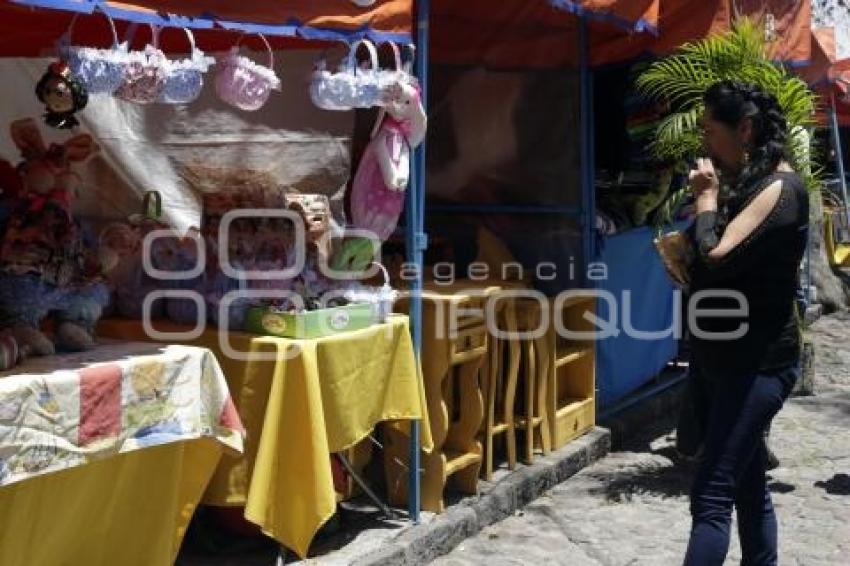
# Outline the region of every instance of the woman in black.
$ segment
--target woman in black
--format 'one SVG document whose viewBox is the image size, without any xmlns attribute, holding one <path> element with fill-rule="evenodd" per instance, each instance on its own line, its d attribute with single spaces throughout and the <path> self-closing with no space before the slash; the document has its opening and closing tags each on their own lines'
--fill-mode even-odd
<svg viewBox="0 0 850 566">
<path fill-rule="evenodd" d="M 684 564 L 722 566 L 728 550 L 732 509 L 736 509 L 744 565 L 777 564 L 777 523 L 766 482 L 766 452 L 763 435 L 798 378 L 801 347 L 801 325 L 795 302 L 799 265 L 806 245 L 808 225 L 808 198 L 803 182 L 791 169 L 785 157 L 787 125 L 776 98 L 751 85 L 725 81 L 711 86 L 704 95 L 703 142 L 708 158 L 699 160 L 689 179 L 696 201 L 697 217 L 690 233 L 697 255 L 691 273 L 691 305 L 690 329 L 692 337 L 692 369 L 709 388 L 709 413 L 700 464 L 691 494 L 692 531 Z M 706 310 L 727 309 L 725 315 L 714 317 Z"/>
</svg>

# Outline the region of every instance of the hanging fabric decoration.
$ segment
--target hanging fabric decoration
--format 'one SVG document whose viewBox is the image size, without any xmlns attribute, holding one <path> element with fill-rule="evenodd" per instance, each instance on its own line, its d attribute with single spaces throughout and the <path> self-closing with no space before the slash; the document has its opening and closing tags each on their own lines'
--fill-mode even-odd
<svg viewBox="0 0 850 566">
<path fill-rule="evenodd" d="M 52 127 L 62 129 L 70 129 L 80 125 L 74 114 L 87 106 L 88 94 L 84 85 L 79 79 L 72 74 L 67 64 L 60 60 L 49 65 L 47 70 L 37 84 L 35 91 L 37 97 L 46 107 L 45 122 Z"/>
<path fill-rule="evenodd" d="M 268 50 L 269 66 L 261 65 L 238 53 L 242 37 L 237 44 L 219 64 L 219 69 L 216 79 L 216 91 L 221 99 L 231 105 L 246 111 L 255 111 L 259 109 L 267 102 L 272 90 L 280 90 L 281 82 L 274 70 L 274 56 L 271 46 L 262 34 L 258 34 Z"/>
</svg>

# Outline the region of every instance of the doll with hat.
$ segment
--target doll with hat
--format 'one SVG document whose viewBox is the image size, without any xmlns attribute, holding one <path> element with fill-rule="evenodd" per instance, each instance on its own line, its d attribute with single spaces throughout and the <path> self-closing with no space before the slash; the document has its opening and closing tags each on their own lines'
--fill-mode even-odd
<svg viewBox="0 0 850 566">
<path fill-rule="evenodd" d="M 68 66 L 61 60 L 50 64 L 36 86 L 35 92 L 37 97 L 46 107 L 45 122 L 52 127 L 62 129 L 72 129 L 80 124 L 74 114 L 86 107 L 88 100 L 88 94 L 82 82 L 72 74 Z"/>
</svg>

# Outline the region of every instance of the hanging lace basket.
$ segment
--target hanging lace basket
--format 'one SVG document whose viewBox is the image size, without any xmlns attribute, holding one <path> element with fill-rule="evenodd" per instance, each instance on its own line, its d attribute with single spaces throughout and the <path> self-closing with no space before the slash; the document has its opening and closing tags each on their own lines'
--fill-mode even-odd
<svg viewBox="0 0 850 566">
<path fill-rule="evenodd" d="M 268 50 L 268 66 L 261 65 L 244 56 L 239 54 L 239 43 L 231 49 L 230 53 L 221 61 L 216 79 L 216 91 L 221 99 L 231 105 L 245 111 L 255 111 L 263 107 L 270 95 L 272 90 L 280 90 L 281 82 L 274 70 L 274 56 L 270 45 L 262 34 L 258 34 Z"/>
<path fill-rule="evenodd" d="M 108 21 L 112 37 L 112 45 L 107 48 L 102 48 L 73 45 L 73 31 L 78 15 L 74 15 L 67 31 L 59 43 L 59 55 L 67 64 L 72 73 L 81 80 L 90 94 L 112 94 L 124 82 L 125 74 L 125 68 L 128 58 L 128 51 L 126 43 L 119 44 L 116 30 L 113 20 L 106 14 L 101 12 Z"/>
<path fill-rule="evenodd" d="M 204 77 L 210 66 L 215 63 L 214 58 L 206 56 L 196 45 L 194 36 L 188 28 L 182 28 L 190 44 L 189 57 L 176 60 L 166 60 L 164 64 L 166 75 L 165 82 L 156 102 L 167 104 L 187 104 L 197 99 L 203 89 Z"/>
</svg>

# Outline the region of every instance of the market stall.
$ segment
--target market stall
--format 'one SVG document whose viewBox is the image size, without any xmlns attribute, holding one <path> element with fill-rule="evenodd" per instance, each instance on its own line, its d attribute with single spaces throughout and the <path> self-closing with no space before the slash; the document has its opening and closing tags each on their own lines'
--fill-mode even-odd
<svg viewBox="0 0 850 566">
<path fill-rule="evenodd" d="M 15 260 L 16 276 L 31 277 L 29 244 L 81 247 L 77 261 L 89 268 L 69 293 L 86 307 L 69 314 L 63 298 L 48 295 L 65 314 L 55 318 L 51 310 L 9 328 L 27 351 L 67 365 L 67 359 L 50 356 L 54 347 L 90 348 L 95 332 L 118 339 L 206 345 L 219 360 L 247 429 L 246 457 L 226 459 L 192 491 L 194 507 L 212 473 L 204 500 L 212 505 L 246 506 L 245 517 L 304 557 L 315 532 L 337 509 L 329 456 L 362 441 L 381 420 L 402 421 L 394 426 L 412 436 L 411 455 L 432 446 L 427 426 L 420 442 L 414 422 L 427 419 L 407 317 L 386 318 L 386 291 L 324 276 L 371 259 L 345 231 L 350 227 L 392 232 L 405 200 L 411 150 L 425 123 L 411 67 L 411 2 L 385 0 L 364 8 L 353 3 L 208 3 L 201 10 L 196 3 L 2 2 L 2 73 L 8 77 L 8 101 L 0 114 L 14 125 L 0 148 L 9 163 L 3 170 L 4 244 L 0 257 Z M 382 108 L 373 139 L 392 153 L 360 159 L 353 176 L 349 148 L 354 109 Z M 19 199 L 47 228 L 58 213 L 72 238 L 43 242 L 18 207 Z M 40 163 L 50 164 L 57 180 L 45 197 L 34 194 Z M 358 201 L 378 198 L 390 201 L 380 219 L 357 208 Z M 145 563 L 171 562 L 180 539 L 163 553 Z M 51 279 L 41 291 L 67 290 L 66 281 Z M 354 199 L 346 203 L 347 185 L 352 177 Z M 74 190 L 59 184 L 59 178 L 75 180 Z M 15 304 L 7 300 L 0 308 L 4 316 Z M 391 187 L 377 184 L 391 171 Z M 411 497 L 412 517 L 418 513 L 418 501 Z M 185 507 L 181 530 L 192 513 Z M 162 328 L 184 331 L 162 335 Z"/>
</svg>

